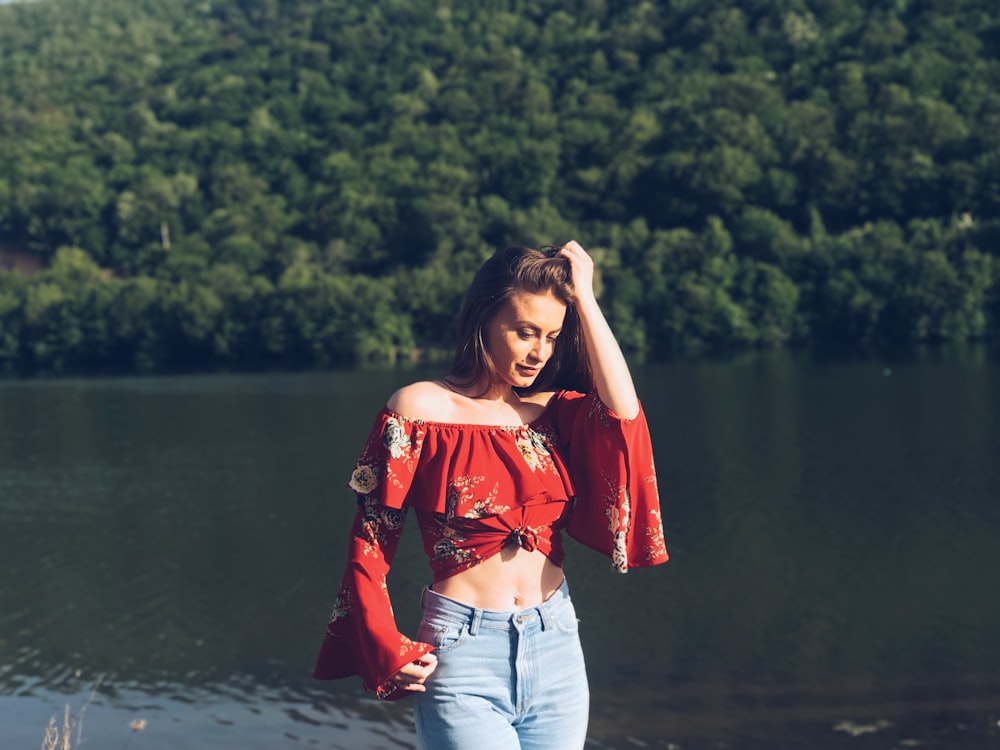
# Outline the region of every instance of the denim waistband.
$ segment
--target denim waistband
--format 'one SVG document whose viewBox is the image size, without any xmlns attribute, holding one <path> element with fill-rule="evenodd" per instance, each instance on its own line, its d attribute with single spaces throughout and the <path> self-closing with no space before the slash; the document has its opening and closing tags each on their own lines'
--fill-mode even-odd
<svg viewBox="0 0 1000 750">
<path fill-rule="evenodd" d="M 438 593 L 427 587 L 422 590 L 420 601 L 426 618 L 438 617 L 469 625 L 469 633 L 474 636 L 480 628 L 501 630 L 530 621 L 537 614 L 544 630 L 555 624 L 554 615 L 558 610 L 570 602 L 568 584 L 565 577 L 559 588 L 549 597 L 539 605 L 521 610 L 494 610 L 474 607 Z"/>
</svg>

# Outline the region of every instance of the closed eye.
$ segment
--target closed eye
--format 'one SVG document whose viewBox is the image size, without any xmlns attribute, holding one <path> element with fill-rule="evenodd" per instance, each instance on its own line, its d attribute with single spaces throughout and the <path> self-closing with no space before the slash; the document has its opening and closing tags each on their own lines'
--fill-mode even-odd
<svg viewBox="0 0 1000 750">
<path fill-rule="evenodd" d="M 517 330 L 517 336 L 523 340 L 530 340 L 538 337 L 541 333 L 541 329 L 527 328 L 521 328 Z M 546 336 L 547 342 L 554 343 L 562 331 L 557 331 Z"/>
</svg>

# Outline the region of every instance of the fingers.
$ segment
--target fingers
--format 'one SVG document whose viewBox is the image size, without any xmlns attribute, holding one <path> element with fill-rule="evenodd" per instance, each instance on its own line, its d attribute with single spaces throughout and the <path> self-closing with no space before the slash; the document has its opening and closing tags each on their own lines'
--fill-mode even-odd
<svg viewBox="0 0 1000 750">
<path fill-rule="evenodd" d="M 592 289 L 594 272 L 594 263 L 592 258 L 577 241 L 572 240 L 561 247 L 558 254 L 563 257 L 567 258 L 570 264 L 572 282 L 578 293 L 582 291 Z"/>
<path fill-rule="evenodd" d="M 590 256 L 578 242 L 573 239 L 562 246 L 559 251 L 559 255 L 566 257 L 572 261 L 575 260 L 590 260 Z"/>
<path fill-rule="evenodd" d="M 400 689 L 415 692 L 422 692 L 426 690 L 424 683 L 437 667 L 437 658 L 433 653 L 428 653 L 419 659 L 404 666 L 390 680 Z"/>
</svg>

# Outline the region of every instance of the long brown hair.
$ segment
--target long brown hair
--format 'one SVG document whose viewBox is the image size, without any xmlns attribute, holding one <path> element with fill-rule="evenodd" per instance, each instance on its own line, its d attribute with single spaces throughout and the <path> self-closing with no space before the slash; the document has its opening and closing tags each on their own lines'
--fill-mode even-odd
<svg viewBox="0 0 1000 750">
<path fill-rule="evenodd" d="M 491 320 L 515 293 L 544 294 L 550 292 L 567 305 L 565 320 L 551 357 L 530 387 L 515 390 L 523 394 L 541 391 L 564 389 L 586 392 L 592 389 L 593 385 L 586 345 L 575 306 L 575 297 L 568 260 L 554 255 L 560 249 L 556 246 L 546 246 L 539 249 L 515 246 L 498 251 L 477 271 L 467 292 L 456 323 L 456 350 L 446 381 L 456 386 L 467 388 L 485 380 L 486 388 L 481 396 L 493 389 L 500 382 L 486 343 L 486 331 Z"/>
</svg>

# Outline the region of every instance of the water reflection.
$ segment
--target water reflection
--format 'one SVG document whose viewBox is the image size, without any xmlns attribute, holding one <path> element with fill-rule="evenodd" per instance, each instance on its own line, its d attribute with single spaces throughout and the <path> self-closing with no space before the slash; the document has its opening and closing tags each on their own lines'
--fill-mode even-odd
<svg viewBox="0 0 1000 750">
<path fill-rule="evenodd" d="M 407 738 L 413 734 L 409 718 L 401 709 L 370 701 L 331 702 L 328 696 L 287 688 L 266 687 L 251 679 L 231 679 L 202 689 L 183 683 L 132 684 L 128 683 L 103 684 L 94 695 L 84 686 L 72 697 L 40 687 L 12 696 L 0 696 L 0 716 L 2 720 L 4 747 L 38 747 L 45 726 L 54 712 L 61 723 L 64 703 L 69 705 L 73 722 L 82 721 L 83 746 L 115 748 L 127 745 L 155 750 L 173 750 L 179 747 L 221 750 L 244 750 L 248 748 L 317 747 L 353 750 L 360 748 L 414 748 Z M 132 738 L 134 721 L 142 721 L 141 736 Z"/>
<path fill-rule="evenodd" d="M 1000 695 L 1000 606 L 983 571 L 996 571 L 1000 509 L 998 367 L 989 357 L 839 363 L 775 353 L 726 362 L 644 367 L 636 372 L 654 437 L 673 561 L 665 567 L 616 576 L 601 557 L 572 544 L 567 566 L 593 682 L 592 747 L 860 747 L 874 737 L 886 748 L 908 742 L 974 748 L 996 745 Z M 102 683 L 85 715 L 85 734 L 92 747 L 123 746 L 133 717 L 150 721 L 133 747 L 410 747 L 410 720 L 405 705 L 382 705 L 363 696 L 357 681 L 317 684 L 307 676 L 342 564 L 353 501 L 342 485 L 378 406 L 392 389 L 422 373 L 363 373 L 0 382 L 0 733 L 7 748 L 37 745 L 49 716 L 67 703 L 79 710 L 98 677 Z M 428 576 L 415 528 L 404 537 L 390 581 L 401 627 L 413 631 L 417 617 L 416 592 Z"/>
</svg>

